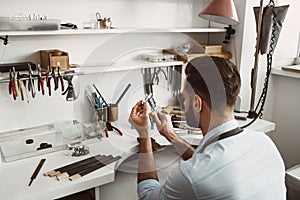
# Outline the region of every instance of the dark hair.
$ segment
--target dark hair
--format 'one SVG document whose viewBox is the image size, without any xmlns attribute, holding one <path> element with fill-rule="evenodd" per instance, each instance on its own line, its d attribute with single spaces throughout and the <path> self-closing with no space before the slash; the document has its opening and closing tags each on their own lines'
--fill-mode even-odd
<svg viewBox="0 0 300 200">
<path fill-rule="evenodd" d="M 187 65 L 185 70 L 187 83 L 187 88 L 194 91 L 194 93 L 198 95 L 207 103 L 210 108 L 215 110 L 220 108 L 225 105 L 230 106 L 234 106 L 238 95 L 239 94 L 241 82 L 239 73 L 236 67 L 233 63 L 226 59 L 215 57 L 203 56 L 205 57 L 198 57 L 191 60 Z"/>
</svg>

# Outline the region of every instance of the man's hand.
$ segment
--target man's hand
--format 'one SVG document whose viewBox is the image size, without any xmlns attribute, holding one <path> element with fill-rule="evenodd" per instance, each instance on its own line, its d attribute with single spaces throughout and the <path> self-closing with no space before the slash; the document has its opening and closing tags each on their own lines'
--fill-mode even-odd
<svg viewBox="0 0 300 200">
<path fill-rule="evenodd" d="M 128 120 L 135 128 L 138 132 L 140 136 L 140 138 L 144 138 L 149 137 L 149 130 L 150 124 L 147 107 L 147 104 L 140 101 L 132 108 L 132 110 Z"/>
<path fill-rule="evenodd" d="M 177 136 L 176 133 L 175 133 L 172 125 L 171 116 L 163 113 L 162 112 L 158 112 L 156 116 L 156 114 L 152 112 L 153 113 L 150 113 L 151 118 L 152 118 L 156 125 L 158 130 L 162 136 L 163 135 L 168 141 L 172 142 L 171 141 Z"/>
</svg>

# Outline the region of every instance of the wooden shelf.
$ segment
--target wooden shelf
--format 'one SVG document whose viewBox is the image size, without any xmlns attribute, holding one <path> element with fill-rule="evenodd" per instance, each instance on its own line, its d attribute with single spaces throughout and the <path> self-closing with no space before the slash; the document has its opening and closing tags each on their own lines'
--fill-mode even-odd
<svg viewBox="0 0 300 200">
<path fill-rule="evenodd" d="M 198 28 L 194 27 L 196 28 L 124 28 L 102 29 L 84 29 L 68 30 L 60 29 L 62 30 L 44 31 L 0 31 L 0 35 L 17 36 L 35 36 L 66 35 L 81 35 L 102 34 L 107 34 L 130 33 L 173 33 L 171 32 L 178 33 L 206 33 L 210 32 L 215 33 L 221 33 L 226 31 L 225 29 L 219 28 Z"/>
<path fill-rule="evenodd" d="M 283 70 L 282 67 L 273 67 L 271 73 L 271 74 L 276 75 L 288 77 L 292 78 L 296 78 L 300 79 L 300 65 L 295 65 L 291 66 L 282 66 L 287 68 L 285 69 L 289 69 L 287 70 Z"/>
</svg>

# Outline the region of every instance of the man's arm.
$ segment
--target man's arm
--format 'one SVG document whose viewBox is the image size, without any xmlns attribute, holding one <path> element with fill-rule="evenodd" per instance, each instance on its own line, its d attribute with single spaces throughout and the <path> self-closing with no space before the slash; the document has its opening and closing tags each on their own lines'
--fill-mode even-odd
<svg viewBox="0 0 300 200">
<path fill-rule="evenodd" d="M 154 159 L 152 151 L 152 145 L 151 138 L 149 135 L 150 123 L 146 104 L 141 102 L 138 102 L 132 109 L 129 119 L 129 121 L 136 129 L 139 134 L 140 143 L 139 150 L 139 156 L 138 177 L 138 183 L 144 180 L 151 179 L 159 180 L 158 179 L 157 172 L 156 172 Z"/>
<path fill-rule="evenodd" d="M 151 116 L 155 123 L 161 135 L 162 135 L 171 143 L 182 158 L 183 160 L 187 160 L 192 157 L 193 154 L 195 149 L 188 143 L 176 134 L 173 128 L 170 116 L 161 112 L 157 112 L 158 116 L 156 114 L 152 113 L 151 112 Z"/>
<path fill-rule="evenodd" d="M 151 179 L 159 180 L 158 179 L 157 172 L 156 172 L 154 159 L 152 151 L 152 146 L 151 137 L 148 137 L 144 138 L 140 138 L 139 156 L 138 175 L 138 183 L 139 183 L 144 180 Z"/>
</svg>

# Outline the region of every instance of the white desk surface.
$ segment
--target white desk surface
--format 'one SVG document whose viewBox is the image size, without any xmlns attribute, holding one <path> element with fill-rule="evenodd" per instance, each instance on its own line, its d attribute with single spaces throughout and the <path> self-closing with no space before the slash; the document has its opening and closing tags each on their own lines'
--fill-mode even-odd
<svg viewBox="0 0 300 200">
<path fill-rule="evenodd" d="M 135 130 L 131 130 L 128 124 L 127 128 L 121 128 L 124 134 L 122 137 L 111 131 L 108 138 L 94 139 L 86 141 L 90 151 L 89 155 L 78 157 L 65 156 L 62 151 L 55 152 L 47 154 L 6 163 L 0 163 L 0 199 L 14 200 L 23 199 L 31 199 L 29 200 L 39 199 L 48 200 L 58 198 L 82 191 L 90 188 L 97 187 L 110 182 L 113 182 L 115 177 L 115 170 L 121 162 L 134 153 L 134 150 L 138 144 L 136 139 L 138 135 Z M 120 160 L 95 171 L 75 181 L 64 180 L 59 181 L 54 177 L 52 178 L 43 176 L 43 173 L 54 169 L 89 157 L 96 154 L 101 154 L 117 156 L 123 156 Z M 275 127 L 274 123 L 259 119 L 253 124 L 249 128 L 266 132 L 274 131 Z M 39 162 L 43 158 L 47 158 L 40 172 L 29 188 L 28 186 L 31 175 L 32 175 Z M 193 144 L 198 144 L 203 136 L 201 135 L 184 135 L 183 138 Z M 167 140 L 161 137 L 156 131 L 152 131 L 152 137 L 156 139 L 156 141 L 163 145 L 168 144 Z M 246 124 L 249 120 L 245 121 L 239 121 L 240 125 Z"/>
</svg>

